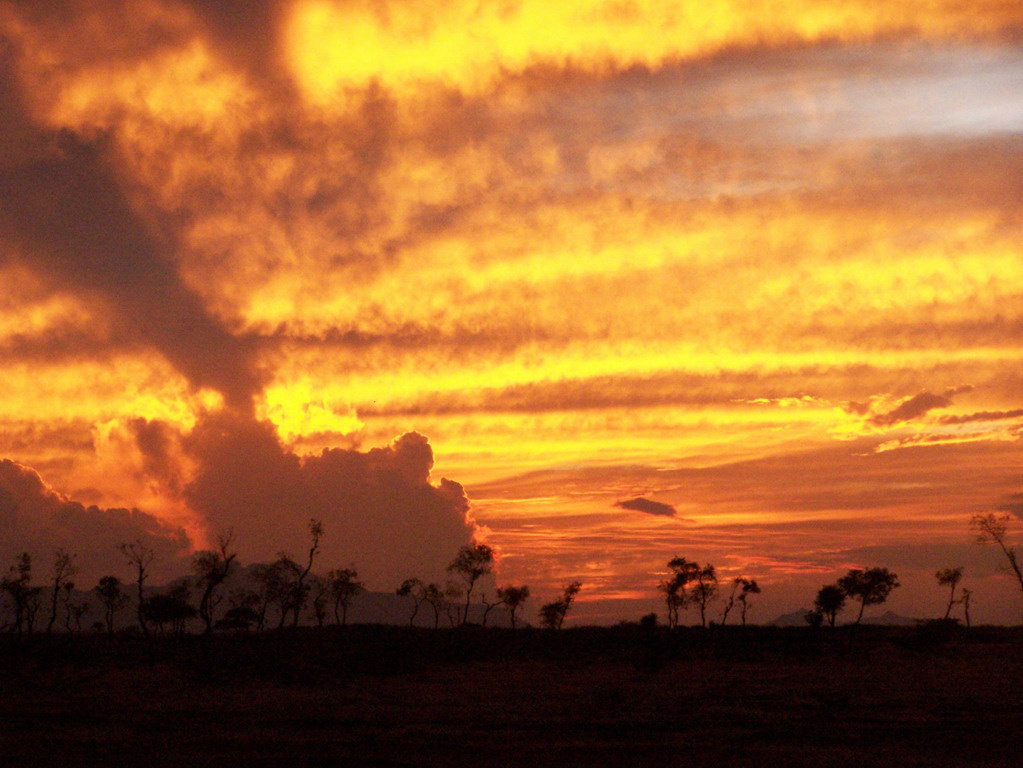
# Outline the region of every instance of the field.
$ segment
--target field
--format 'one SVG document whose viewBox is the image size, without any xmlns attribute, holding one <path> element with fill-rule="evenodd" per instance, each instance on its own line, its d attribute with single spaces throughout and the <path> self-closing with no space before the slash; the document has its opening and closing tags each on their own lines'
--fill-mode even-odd
<svg viewBox="0 0 1023 768">
<path fill-rule="evenodd" d="M 691 764 L 695 766 L 921 766 L 1003 767 L 1023 765 L 1023 632 L 1014 629 L 860 628 L 858 632 L 764 628 L 667 631 L 633 626 L 563 630 L 427 630 L 374 626 L 237 636 L 157 638 L 151 648 L 137 636 L 1 638 L 0 764 L 14 766 L 268 766 L 291 765 L 411 766 L 634 766 Z"/>
</svg>

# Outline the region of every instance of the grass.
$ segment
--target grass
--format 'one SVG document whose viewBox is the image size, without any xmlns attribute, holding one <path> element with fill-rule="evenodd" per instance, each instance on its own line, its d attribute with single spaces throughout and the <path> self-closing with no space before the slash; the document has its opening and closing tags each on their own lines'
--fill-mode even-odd
<svg viewBox="0 0 1023 768">
<path fill-rule="evenodd" d="M 688 763 L 700 766 L 878 766 L 991 768 L 1018 765 L 1023 751 L 1023 631 L 1015 629 L 935 630 L 862 627 L 857 633 L 761 628 L 715 632 L 646 630 L 639 627 L 583 628 L 557 632 L 492 630 L 438 631 L 361 625 L 344 631 L 303 629 L 279 634 L 157 639 L 152 663 L 140 637 L 1 638 L 0 763 L 7 765 L 274 766 L 285 765 L 426 766 L 634 766 Z"/>
</svg>

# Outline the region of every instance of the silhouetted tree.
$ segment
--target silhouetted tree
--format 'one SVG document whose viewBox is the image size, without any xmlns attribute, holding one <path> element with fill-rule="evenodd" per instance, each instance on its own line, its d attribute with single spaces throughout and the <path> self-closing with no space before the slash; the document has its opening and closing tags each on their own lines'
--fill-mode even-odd
<svg viewBox="0 0 1023 768">
<path fill-rule="evenodd" d="M 676 557 L 668 562 L 669 574 L 668 578 L 659 584 L 659 590 L 665 593 L 667 608 L 667 623 L 669 628 L 673 629 L 678 626 L 679 609 L 688 606 L 689 596 L 687 591 L 688 585 L 696 580 L 701 568 L 697 563 L 688 561 L 685 557 Z"/>
<path fill-rule="evenodd" d="M 58 605 L 63 585 L 77 573 L 73 556 L 58 547 L 55 553 L 53 567 L 51 605 L 50 617 L 47 623 L 46 633 L 50 634 L 57 619 Z"/>
<path fill-rule="evenodd" d="M 701 626 L 706 627 L 706 613 L 707 607 L 716 597 L 718 589 L 718 583 L 715 567 L 709 564 L 697 570 L 695 583 L 691 591 L 691 599 L 699 607 Z"/>
<path fill-rule="evenodd" d="M 293 604 L 293 627 L 297 627 L 301 610 L 306 598 L 305 580 L 311 571 L 315 557 L 319 550 L 319 543 L 324 531 L 323 525 L 320 520 L 314 518 L 309 521 L 308 527 L 310 532 L 311 542 L 305 568 L 299 572 L 295 585 L 294 594 L 292 598 Z"/>
<path fill-rule="evenodd" d="M 245 588 L 232 590 L 228 597 L 229 607 L 223 618 L 216 623 L 215 628 L 234 630 L 241 629 L 247 631 L 260 620 L 259 608 L 261 603 L 261 596 L 255 591 Z"/>
<path fill-rule="evenodd" d="M 330 590 L 334 603 L 334 613 L 336 624 L 340 626 L 345 626 L 347 622 L 347 613 L 354 598 L 364 590 L 364 585 L 358 579 L 358 572 L 354 569 L 339 569 L 331 571 L 328 575 Z"/>
<path fill-rule="evenodd" d="M 960 599 L 964 607 L 964 612 L 965 622 L 967 629 L 971 626 L 970 605 L 972 594 L 972 590 L 964 587 L 961 591 L 962 596 Z"/>
<path fill-rule="evenodd" d="M 309 575 L 309 590 L 312 595 L 311 601 L 313 616 L 316 622 L 318 628 L 322 628 L 326 621 L 328 604 L 330 597 L 331 586 L 328 580 L 316 574 Z"/>
<path fill-rule="evenodd" d="M 512 629 L 516 629 L 516 613 L 524 604 L 530 595 L 530 590 L 528 586 L 524 585 L 519 587 L 513 586 L 507 586 L 498 590 L 497 597 L 510 613 L 510 621 Z"/>
<path fill-rule="evenodd" d="M 493 549 L 485 544 L 475 543 L 460 548 L 455 558 L 449 565 L 447 570 L 458 574 L 465 581 L 465 607 L 462 619 L 463 624 L 467 622 L 469 617 L 469 609 L 472 591 L 478 579 L 492 571 L 494 556 Z"/>
<path fill-rule="evenodd" d="M 746 626 L 747 613 L 751 604 L 750 595 L 761 594 L 761 589 L 755 579 L 743 579 L 740 593 L 738 599 L 741 604 L 741 622 L 742 626 Z"/>
<path fill-rule="evenodd" d="M 977 541 L 982 544 L 996 543 L 1003 553 L 1022 590 L 1023 590 L 1023 572 L 1020 567 L 1015 549 L 1007 543 L 1008 526 L 1011 519 L 1010 515 L 1006 514 L 998 516 L 991 513 L 985 515 L 981 514 L 975 515 L 971 518 L 970 525 L 977 537 Z"/>
<path fill-rule="evenodd" d="M 581 588 L 582 584 L 578 581 L 574 581 L 564 587 L 563 593 L 561 598 L 550 603 L 543 605 L 540 610 L 541 621 L 545 627 L 553 629 L 560 629 L 569 610 Z"/>
<path fill-rule="evenodd" d="M 10 567 L 0 583 L 0 588 L 10 596 L 14 607 L 15 617 L 12 629 L 19 635 L 27 629 L 31 589 L 31 572 L 32 564 L 31 557 L 27 552 L 23 552 Z"/>
<path fill-rule="evenodd" d="M 415 618 L 419 610 L 421 604 L 426 598 L 425 591 L 426 587 L 420 579 L 413 577 L 403 581 L 401 585 L 397 588 L 396 593 L 399 597 L 411 597 L 413 600 L 413 608 L 409 618 L 409 626 L 413 626 Z"/>
<path fill-rule="evenodd" d="M 861 621 L 865 607 L 885 602 L 891 591 L 900 585 L 895 574 L 891 572 L 886 568 L 877 567 L 864 570 L 860 569 L 852 569 L 838 581 L 838 585 L 849 598 L 858 599 L 861 605 L 854 625 L 859 625 Z"/>
<path fill-rule="evenodd" d="M 194 554 L 193 567 L 197 577 L 197 584 L 202 590 L 198 612 L 205 626 L 204 634 L 212 634 L 214 621 L 214 608 L 217 603 L 216 590 L 227 578 L 237 554 L 229 551 L 233 536 L 233 530 L 218 535 L 216 549 L 200 551 Z"/>
<path fill-rule="evenodd" d="M 436 630 L 439 626 L 439 622 L 441 611 L 445 608 L 446 602 L 446 597 L 444 591 L 440 589 L 438 585 L 434 583 L 427 584 L 423 591 L 423 599 L 430 605 L 434 612 L 435 619 L 434 626 Z"/>
<path fill-rule="evenodd" d="M 944 618 L 947 620 L 950 616 L 953 605 L 957 602 L 955 595 L 957 587 L 963 577 L 964 568 L 961 566 L 953 568 L 946 568 L 939 570 L 934 574 L 939 586 L 946 586 L 950 587 L 950 594 Z"/>
<path fill-rule="evenodd" d="M 457 626 L 460 622 L 464 622 L 459 606 L 459 601 L 463 594 L 462 588 L 454 582 L 448 581 L 445 586 L 444 593 L 444 601 L 443 606 L 451 627 Z"/>
<path fill-rule="evenodd" d="M 166 625 L 171 624 L 171 631 L 175 634 L 180 634 L 185 622 L 196 615 L 196 609 L 178 594 L 169 593 L 152 595 L 146 601 L 143 608 L 143 612 L 146 620 L 156 625 L 159 633 L 164 634 Z"/>
<path fill-rule="evenodd" d="M 103 576 L 94 590 L 104 607 L 104 622 L 107 633 L 113 634 L 115 614 L 128 603 L 129 598 L 123 589 L 120 580 L 115 576 Z"/>
<path fill-rule="evenodd" d="M 817 629 L 822 625 L 825 616 L 819 608 L 815 608 L 814 610 L 808 611 L 804 614 L 804 619 L 812 628 Z"/>
<path fill-rule="evenodd" d="M 280 610 L 279 626 L 283 626 L 286 615 L 286 607 L 291 591 L 291 582 L 293 573 L 297 575 L 297 565 L 283 554 L 272 563 L 267 564 L 261 563 L 254 566 L 252 573 L 253 578 L 257 585 L 258 605 L 253 609 L 257 612 L 256 628 L 258 632 L 262 632 L 265 626 L 268 609 L 275 604 Z"/>
<path fill-rule="evenodd" d="M 119 545 L 119 549 L 127 559 L 129 565 L 136 571 L 137 598 L 138 602 L 137 609 L 137 617 L 140 628 L 145 638 L 149 640 L 149 631 L 146 621 L 144 608 L 145 604 L 144 589 L 145 582 L 149 575 L 149 568 L 155 558 L 155 553 L 153 549 L 147 546 L 140 540 Z"/>
<path fill-rule="evenodd" d="M 814 602 L 815 609 L 822 617 L 826 617 L 831 627 L 835 626 L 837 614 L 844 608 L 846 602 L 847 596 L 842 587 L 837 584 L 823 586 L 818 592 Z"/>
<path fill-rule="evenodd" d="M 66 581 L 62 588 L 62 602 L 65 613 L 65 628 L 68 633 L 81 633 L 82 629 L 82 617 L 90 611 L 90 605 L 83 600 L 76 600 L 74 597 L 75 583 L 72 581 Z"/>
</svg>

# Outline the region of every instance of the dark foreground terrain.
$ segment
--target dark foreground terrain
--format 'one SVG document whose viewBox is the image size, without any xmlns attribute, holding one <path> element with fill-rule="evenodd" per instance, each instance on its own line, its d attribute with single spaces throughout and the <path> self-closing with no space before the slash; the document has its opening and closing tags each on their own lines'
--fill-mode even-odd
<svg viewBox="0 0 1023 768">
<path fill-rule="evenodd" d="M 1023 633 L 1016 629 L 900 628 L 861 627 L 859 632 L 760 628 L 676 632 L 633 626 L 563 630 L 416 630 L 376 625 L 261 635 L 157 638 L 151 649 L 137 636 L 0 638 L 0 766 L 533 766 L 866 766 L 1004 768 L 1023 765 Z"/>
</svg>

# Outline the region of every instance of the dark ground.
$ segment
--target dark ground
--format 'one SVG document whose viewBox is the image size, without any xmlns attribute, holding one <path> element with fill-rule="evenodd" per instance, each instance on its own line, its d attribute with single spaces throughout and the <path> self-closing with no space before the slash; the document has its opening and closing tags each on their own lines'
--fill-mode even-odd
<svg viewBox="0 0 1023 768">
<path fill-rule="evenodd" d="M 734 628 L 718 632 L 649 630 L 635 626 L 546 632 L 533 630 L 412 630 L 398 627 L 362 626 L 257 636 L 157 638 L 152 666 L 140 637 L 0 637 L 0 766 L 531 766 L 776 766 L 1023 767 L 1023 630 L 861 627 L 856 635 L 806 629 Z"/>
</svg>

